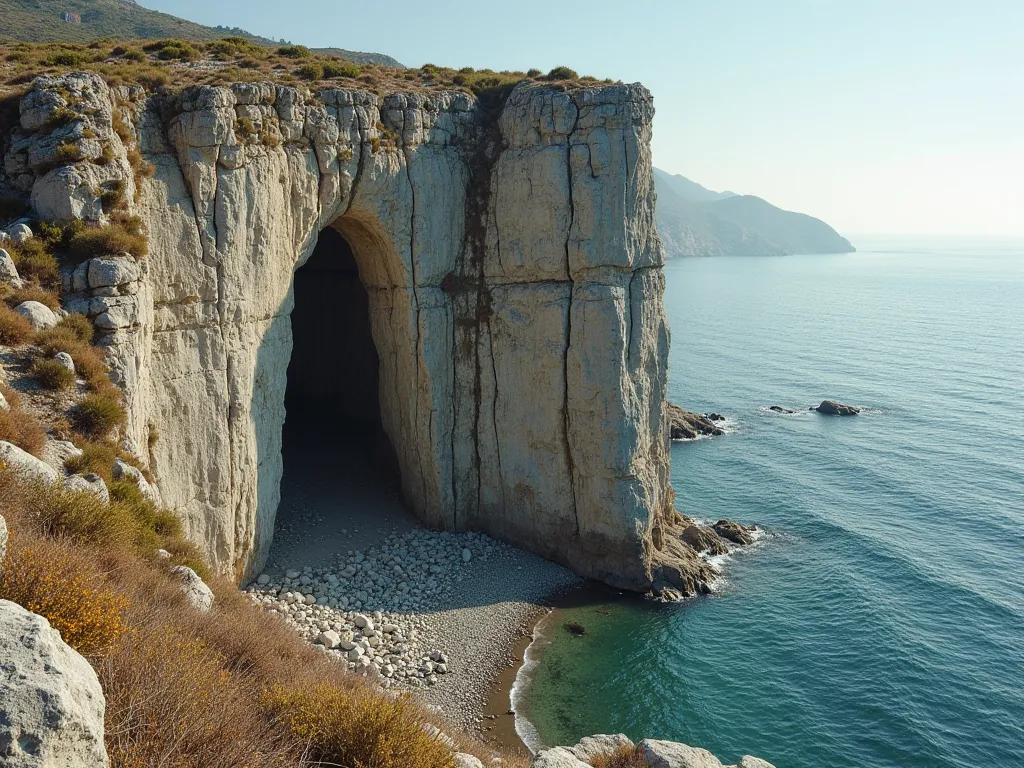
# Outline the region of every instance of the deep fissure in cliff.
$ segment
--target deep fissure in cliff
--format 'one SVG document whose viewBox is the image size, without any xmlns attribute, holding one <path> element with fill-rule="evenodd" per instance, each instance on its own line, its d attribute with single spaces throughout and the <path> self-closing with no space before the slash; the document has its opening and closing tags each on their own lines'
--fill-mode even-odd
<svg viewBox="0 0 1024 768">
<path fill-rule="evenodd" d="M 380 363 L 371 332 L 368 292 L 361 281 L 351 246 L 337 230 L 328 227 L 320 235 L 319 243 L 306 263 L 296 271 L 294 279 L 294 307 L 291 314 L 293 349 L 288 369 L 285 402 L 287 414 L 283 431 L 284 475 L 278 525 L 302 524 L 302 516 L 311 513 L 336 527 L 366 523 L 367 508 L 396 497 L 399 482 L 398 465 L 393 448 L 381 422 L 378 380 Z"/>
</svg>

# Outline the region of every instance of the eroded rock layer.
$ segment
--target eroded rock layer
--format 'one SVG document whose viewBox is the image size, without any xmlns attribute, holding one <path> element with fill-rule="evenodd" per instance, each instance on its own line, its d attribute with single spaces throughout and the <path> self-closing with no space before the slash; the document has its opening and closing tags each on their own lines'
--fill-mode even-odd
<svg viewBox="0 0 1024 768">
<path fill-rule="evenodd" d="M 271 84 L 239 84 L 150 97 L 130 88 L 110 89 L 94 75 L 38 80 L 21 104 L 21 125 L 4 160 L 9 183 L 30 195 L 40 219 L 103 219 L 102 191 L 120 178 L 130 198 L 137 184 L 126 155 L 134 140 L 156 173 L 142 180 L 136 207 L 149 229 L 150 254 L 135 271 L 94 281 L 92 271 L 67 275 L 68 307 L 94 317 L 130 406 L 129 446 L 149 461 L 165 504 L 181 513 L 189 533 L 221 568 L 240 579 L 259 572 L 268 554 L 280 492 L 286 374 L 292 349 L 293 274 L 311 254 L 321 231 L 332 226 L 350 243 L 369 300 L 370 325 L 379 357 L 380 420 L 396 452 L 404 499 L 425 523 L 448 530 L 480 530 L 567 564 L 582 574 L 631 589 L 648 589 L 656 563 L 655 531 L 671 513 L 665 404 L 668 334 L 663 309 L 663 252 L 655 230 L 650 148 L 653 101 L 642 85 L 617 85 L 567 90 L 521 84 L 504 103 L 479 104 L 464 93 L 376 95 L 356 90 L 305 91 Z M 78 113 L 58 140 L 82 144 L 82 160 L 55 168 L 29 159 L 57 142 L 44 129 L 58 109 Z M 122 142 L 113 128 L 120 119 L 135 138 Z M 324 327 L 323 342 L 328 352 L 332 328 Z"/>
</svg>

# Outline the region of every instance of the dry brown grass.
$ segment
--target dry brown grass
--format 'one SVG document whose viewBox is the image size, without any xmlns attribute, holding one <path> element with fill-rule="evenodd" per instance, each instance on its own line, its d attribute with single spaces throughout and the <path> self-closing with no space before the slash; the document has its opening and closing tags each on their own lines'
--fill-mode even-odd
<svg viewBox="0 0 1024 768">
<path fill-rule="evenodd" d="M 423 711 L 412 702 L 408 695 L 387 699 L 368 691 L 343 690 L 329 684 L 319 684 L 311 686 L 278 685 L 263 697 L 270 708 L 287 723 L 292 732 L 310 745 L 312 758 L 326 763 L 363 768 L 454 768 L 454 760 L 449 747 L 423 729 L 426 722 Z"/>
<path fill-rule="evenodd" d="M 45 429 L 32 415 L 17 408 L 8 397 L 9 404 L 13 407 L 9 411 L 0 410 L 0 440 L 12 443 L 23 450 L 37 457 L 41 456 L 45 445 L 46 435 Z M 5 389 L 5 398 L 10 390 Z"/>
<path fill-rule="evenodd" d="M 579 87 L 613 82 L 580 75 L 568 67 L 557 67 L 546 74 L 539 70 L 511 71 L 476 70 L 470 67 L 456 69 L 427 64 L 417 68 L 400 69 L 376 64 L 355 64 L 338 56 L 314 52 L 299 46 L 263 47 L 237 37 L 208 42 L 174 40 L 152 41 L 106 41 L 99 49 L 73 44 L 0 44 L 0 81 L 10 86 L 25 85 L 41 74 L 55 74 L 73 69 L 97 72 L 112 85 L 141 84 L 148 91 L 202 84 L 218 85 L 230 82 L 272 81 L 287 85 L 312 84 L 366 89 L 380 94 L 392 92 L 462 90 L 484 98 L 524 81 L 555 84 L 560 87 Z"/>
<path fill-rule="evenodd" d="M 53 311 L 60 309 L 60 299 L 51 291 L 46 290 L 37 285 L 32 284 L 12 291 L 6 296 L 4 300 L 9 306 L 13 308 L 25 301 L 36 301 L 43 304 Z"/>
<path fill-rule="evenodd" d="M 633 747 L 623 746 L 610 753 L 592 758 L 590 765 L 594 768 L 647 768 L 642 749 L 638 746 Z"/>
<path fill-rule="evenodd" d="M 28 343 L 36 333 L 28 320 L 6 305 L 0 304 L 0 344 L 12 346 L 17 346 Z"/>
<path fill-rule="evenodd" d="M 199 613 L 186 602 L 167 565 L 178 562 L 174 537 L 152 532 L 173 557 L 166 563 L 126 543 L 125 536 L 110 533 L 85 494 L 71 496 L 57 489 L 24 485 L 8 473 L 0 472 L 0 504 L 12 533 L 15 562 L 20 570 L 23 551 L 50 553 L 31 562 L 39 589 L 31 598 L 47 618 L 75 615 L 55 578 L 71 569 L 80 585 L 96 595 L 115 596 L 123 628 L 105 642 L 93 642 L 81 647 L 97 672 L 106 697 L 106 741 L 112 768 L 167 766 L 218 768 L 312 767 L 332 763 L 358 768 L 448 768 L 452 757 L 419 727 L 429 721 L 445 729 L 445 724 L 410 699 L 395 700 L 372 688 L 300 638 L 277 616 L 260 611 L 228 581 L 211 580 L 217 601 L 211 613 Z M 110 612 L 92 608 L 85 615 L 106 617 L 92 624 L 95 636 L 106 637 L 98 630 L 117 626 Z M 461 750 L 487 754 L 464 736 L 453 733 Z M 344 755 L 347 762 L 314 756 Z M 70 509 L 70 501 L 81 502 L 77 510 Z"/>
</svg>

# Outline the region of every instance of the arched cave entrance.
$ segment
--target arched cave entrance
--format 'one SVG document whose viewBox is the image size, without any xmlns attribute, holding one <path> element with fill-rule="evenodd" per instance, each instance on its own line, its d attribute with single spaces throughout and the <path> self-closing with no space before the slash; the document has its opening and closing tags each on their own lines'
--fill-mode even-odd
<svg viewBox="0 0 1024 768">
<path fill-rule="evenodd" d="M 371 330 L 368 292 L 362 281 L 351 245 L 339 231 L 329 227 L 322 232 L 313 254 L 294 274 L 294 305 L 291 315 L 293 350 L 287 373 L 286 416 L 282 438 L 284 472 L 269 565 L 280 569 L 327 566 L 349 551 L 379 541 L 383 532 L 411 526 L 415 520 L 401 501 L 398 464 L 390 441 L 382 426 L 379 401 L 379 361 Z"/>
</svg>

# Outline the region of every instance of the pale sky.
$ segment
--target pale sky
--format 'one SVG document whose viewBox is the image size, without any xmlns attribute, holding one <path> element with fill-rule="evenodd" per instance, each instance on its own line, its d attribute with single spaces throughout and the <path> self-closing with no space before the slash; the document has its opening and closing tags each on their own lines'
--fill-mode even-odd
<svg viewBox="0 0 1024 768">
<path fill-rule="evenodd" d="M 239 26 L 260 35 L 318 47 L 330 46 L 385 53 L 406 64 L 522 70 L 567 65 L 584 74 L 644 83 L 655 95 L 654 161 L 659 168 L 684 175 L 712 189 L 756 194 L 779 206 L 819 216 L 844 234 L 870 233 L 1024 235 L 1024 0 L 663 0 L 536 3 L 489 3 L 484 0 L 390 0 L 386 3 L 331 0 L 142 0 L 143 5 L 211 25 Z"/>
</svg>

